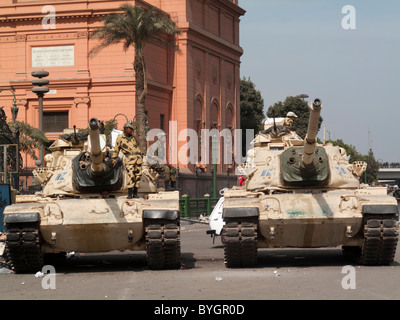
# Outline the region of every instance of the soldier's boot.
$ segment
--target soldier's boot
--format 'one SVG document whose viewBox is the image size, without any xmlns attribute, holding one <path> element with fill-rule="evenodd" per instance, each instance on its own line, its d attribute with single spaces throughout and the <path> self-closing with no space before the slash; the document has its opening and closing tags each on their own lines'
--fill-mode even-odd
<svg viewBox="0 0 400 320">
<path fill-rule="evenodd" d="M 133 198 L 139 198 L 138 193 L 138 189 L 139 188 L 135 187 L 133 189 Z"/>
<path fill-rule="evenodd" d="M 128 194 L 127 199 L 132 199 L 134 194 L 134 192 L 133 188 L 128 188 Z"/>
<path fill-rule="evenodd" d="M 170 184 L 169 180 L 164 180 L 164 189 L 166 190 L 170 190 Z"/>
</svg>

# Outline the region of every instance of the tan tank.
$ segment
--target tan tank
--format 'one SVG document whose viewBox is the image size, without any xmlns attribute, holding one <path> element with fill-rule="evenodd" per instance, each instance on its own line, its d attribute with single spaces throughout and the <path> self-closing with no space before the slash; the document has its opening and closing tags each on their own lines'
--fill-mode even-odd
<svg viewBox="0 0 400 320">
<path fill-rule="evenodd" d="M 377 265 L 393 263 L 397 244 L 398 207 L 395 197 L 387 195 L 386 188 L 369 186 L 358 181 L 366 168 L 366 162 L 349 163 L 344 149 L 330 144 L 321 145 L 316 143 L 319 116 L 322 107 L 320 99 L 312 101 L 307 135 L 303 141 L 295 132 L 287 132 L 284 127 L 272 125 L 254 138 L 254 148 L 249 154 L 247 164 L 240 169 L 246 180 L 246 187 L 234 187 L 224 192 L 222 241 L 224 245 L 225 263 L 227 267 L 256 267 L 258 248 L 280 248 L 291 247 L 310 248 L 342 246 L 343 252 L 357 259 L 359 263 Z"/>
<path fill-rule="evenodd" d="M 50 146 L 51 154 L 46 155 L 46 167 L 36 169 L 34 175 L 43 187 L 42 191 L 33 195 L 17 195 L 16 203 L 4 208 L 4 223 L 6 230 L 6 253 L 15 272 L 40 271 L 45 254 L 76 251 L 85 253 L 133 250 L 146 250 L 148 266 L 152 269 L 180 268 L 180 231 L 179 192 L 157 190 L 156 181 L 158 175 L 149 168 L 145 157 L 138 199 L 127 199 L 126 174 L 122 159 L 119 158 L 114 168 L 110 168 L 112 149 L 106 145 L 105 135 L 99 133 L 98 119 L 92 118 L 89 123 L 89 135 L 72 133 L 63 135 Z"/>
</svg>

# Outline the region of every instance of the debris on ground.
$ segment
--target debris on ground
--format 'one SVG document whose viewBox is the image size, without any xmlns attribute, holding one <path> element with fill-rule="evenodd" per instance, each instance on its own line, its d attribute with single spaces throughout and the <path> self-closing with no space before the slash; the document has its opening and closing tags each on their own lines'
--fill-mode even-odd
<svg viewBox="0 0 400 320">
<path fill-rule="evenodd" d="M 44 274 L 40 271 L 38 271 L 35 275 L 36 278 L 40 278 L 44 276 Z"/>
<path fill-rule="evenodd" d="M 209 220 L 209 217 L 207 216 L 203 216 L 201 213 L 198 220 L 201 222 L 207 222 L 208 224 Z"/>
<path fill-rule="evenodd" d="M 0 274 L 8 274 L 12 273 L 12 271 L 9 267 L 7 263 L 4 263 L 0 261 Z"/>
</svg>

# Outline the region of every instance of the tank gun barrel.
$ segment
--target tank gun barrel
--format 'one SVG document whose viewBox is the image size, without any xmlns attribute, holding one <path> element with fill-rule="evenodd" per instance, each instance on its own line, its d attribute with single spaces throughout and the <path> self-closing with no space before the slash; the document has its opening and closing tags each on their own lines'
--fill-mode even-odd
<svg viewBox="0 0 400 320">
<path fill-rule="evenodd" d="M 306 168 L 313 165 L 314 154 L 316 146 L 316 135 L 317 137 L 319 119 L 322 106 L 321 100 L 317 98 L 311 103 L 309 120 L 307 132 L 304 142 L 304 148 L 303 163 Z"/>
<path fill-rule="evenodd" d="M 89 128 L 90 146 L 91 148 L 90 155 L 92 162 L 91 167 L 91 171 L 96 174 L 97 173 L 101 173 L 105 171 L 105 166 L 103 162 L 103 157 L 101 149 L 100 140 L 100 134 L 98 120 L 95 118 L 91 118 L 89 121 Z"/>
</svg>

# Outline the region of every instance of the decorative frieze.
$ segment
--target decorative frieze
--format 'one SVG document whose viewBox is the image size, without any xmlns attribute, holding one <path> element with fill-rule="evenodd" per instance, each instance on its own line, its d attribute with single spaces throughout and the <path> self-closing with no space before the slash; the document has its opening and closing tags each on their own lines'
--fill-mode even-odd
<svg viewBox="0 0 400 320">
<path fill-rule="evenodd" d="M 23 42 L 27 40 L 27 35 L 25 34 L 19 34 L 15 36 L 15 40 L 18 42 Z"/>
<path fill-rule="evenodd" d="M 78 106 L 80 104 L 84 104 L 88 105 L 90 101 L 90 97 L 78 97 L 74 99 L 74 103 Z"/>
</svg>

